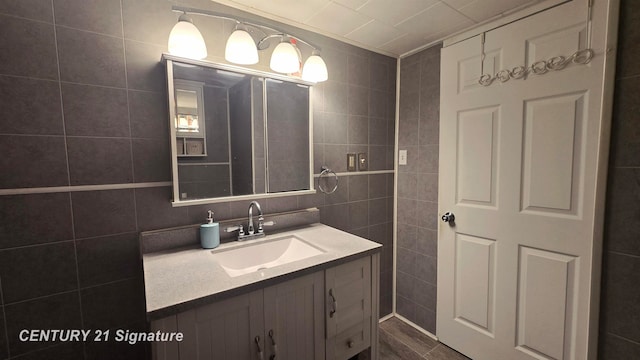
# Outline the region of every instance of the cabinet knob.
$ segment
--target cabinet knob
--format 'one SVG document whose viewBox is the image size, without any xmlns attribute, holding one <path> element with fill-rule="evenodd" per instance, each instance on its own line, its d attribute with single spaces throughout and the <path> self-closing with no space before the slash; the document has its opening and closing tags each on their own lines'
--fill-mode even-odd
<svg viewBox="0 0 640 360">
<path fill-rule="evenodd" d="M 353 340 L 349 340 L 347 343 L 347 345 L 349 348 L 353 348 L 354 344 Z"/>
</svg>

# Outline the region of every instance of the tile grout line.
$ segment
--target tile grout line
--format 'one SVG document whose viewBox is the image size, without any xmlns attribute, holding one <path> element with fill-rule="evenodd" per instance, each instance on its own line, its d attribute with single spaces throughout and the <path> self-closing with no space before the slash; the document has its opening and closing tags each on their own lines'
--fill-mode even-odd
<svg viewBox="0 0 640 360">
<path fill-rule="evenodd" d="M 2 280 L 0 275 L 0 302 L 2 305 L 2 309 L 3 323 L 1 324 L 4 329 L 5 335 L 6 348 L 7 354 L 7 358 L 10 358 L 11 356 L 9 344 L 9 336 L 7 323 L 6 310 L 6 305 L 4 301 L 4 297 L 2 289 Z"/>
<path fill-rule="evenodd" d="M 403 341 L 399 338 L 391 333 L 392 332 L 387 331 L 384 329 L 381 328 L 378 330 L 383 331 L 387 334 L 387 335 L 391 337 L 401 344 L 414 353 L 418 355 L 418 357 L 422 358 L 425 357 L 408 344 Z M 429 352 L 432 350 L 433 350 L 432 348 Z M 390 318 L 393 319 L 393 318 L 394 317 Z"/>
<path fill-rule="evenodd" d="M 131 152 L 130 154 L 131 158 L 131 169 L 132 181 L 134 184 L 136 179 L 135 174 L 135 164 L 133 152 L 134 152 L 133 143 L 133 136 L 131 120 L 131 106 L 129 92 L 128 73 L 127 69 L 126 52 L 126 43 L 125 38 L 124 19 L 123 2 L 124 1 L 120 0 L 120 8 L 121 24 L 124 64 L 125 82 L 125 86 L 127 94 L 127 112 L 129 128 L 129 132 Z M 132 192 L 133 197 L 134 223 L 136 231 L 140 230 L 139 229 L 138 218 L 138 213 L 136 197 L 136 191 L 134 188 Z"/>
</svg>

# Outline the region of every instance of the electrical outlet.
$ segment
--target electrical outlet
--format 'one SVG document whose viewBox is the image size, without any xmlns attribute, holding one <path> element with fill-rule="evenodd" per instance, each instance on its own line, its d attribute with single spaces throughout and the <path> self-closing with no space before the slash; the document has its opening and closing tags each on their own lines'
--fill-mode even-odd
<svg viewBox="0 0 640 360">
<path fill-rule="evenodd" d="M 365 153 L 359 153 L 358 156 L 358 170 L 361 171 L 366 171 L 368 166 L 367 162 L 367 154 Z"/>
<path fill-rule="evenodd" d="M 407 165 L 407 150 L 399 150 L 399 165 Z"/>
</svg>

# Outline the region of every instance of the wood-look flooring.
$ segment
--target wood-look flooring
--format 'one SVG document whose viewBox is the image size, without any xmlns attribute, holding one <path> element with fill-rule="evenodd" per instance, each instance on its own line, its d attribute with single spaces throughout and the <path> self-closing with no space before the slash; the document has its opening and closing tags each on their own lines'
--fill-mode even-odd
<svg viewBox="0 0 640 360">
<path fill-rule="evenodd" d="M 379 360 L 471 360 L 465 356 L 431 338 L 395 317 L 393 317 L 380 324 L 379 333 Z"/>
</svg>

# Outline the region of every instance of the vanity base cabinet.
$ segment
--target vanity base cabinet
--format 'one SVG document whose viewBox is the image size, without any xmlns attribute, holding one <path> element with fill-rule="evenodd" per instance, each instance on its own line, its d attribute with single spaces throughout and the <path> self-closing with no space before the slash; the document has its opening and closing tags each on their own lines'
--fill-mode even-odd
<svg viewBox="0 0 640 360">
<path fill-rule="evenodd" d="M 379 261 L 379 254 L 374 254 L 325 270 L 296 278 L 256 291 L 192 309 L 151 323 L 152 332 L 183 332 L 183 342 L 156 342 L 152 344 L 152 355 L 154 360 L 320 360 L 347 360 L 358 354 L 363 358 L 377 360 Z"/>
</svg>

